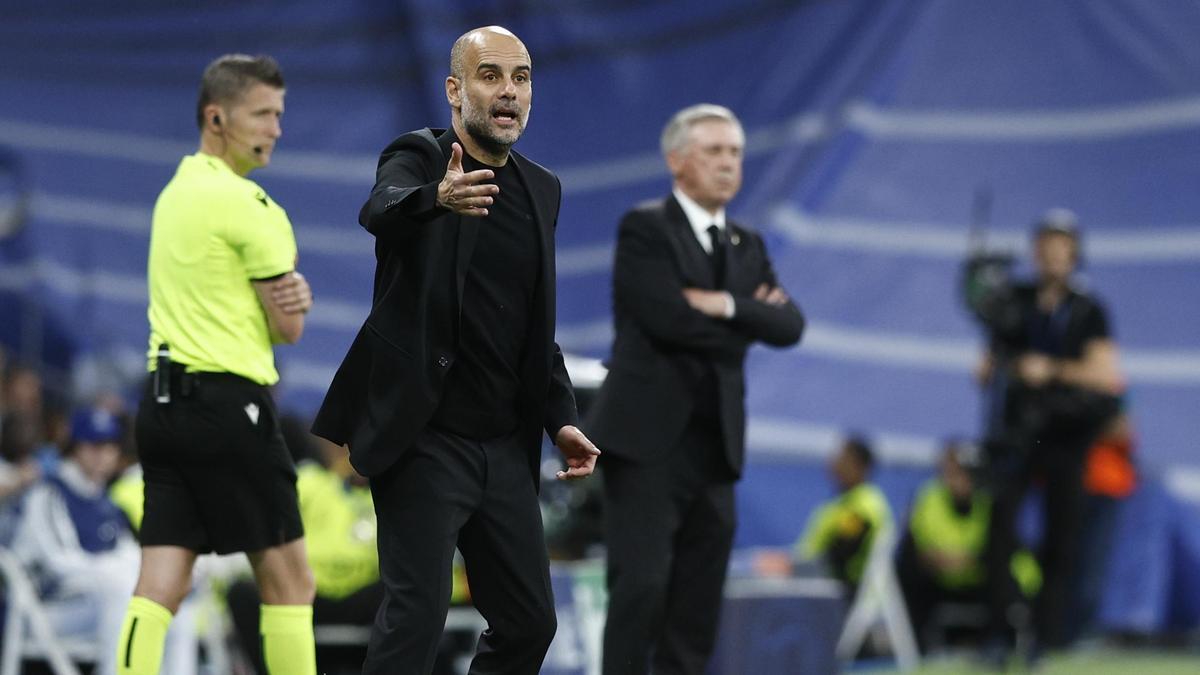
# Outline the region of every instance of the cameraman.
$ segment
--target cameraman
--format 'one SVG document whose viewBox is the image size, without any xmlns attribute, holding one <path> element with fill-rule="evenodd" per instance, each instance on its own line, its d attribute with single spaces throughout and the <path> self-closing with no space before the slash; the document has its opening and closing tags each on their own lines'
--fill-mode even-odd
<svg viewBox="0 0 1200 675">
<path fill-rule="evenodd" d="M 1080 259 L 1080 233 L 1075 215 L 1066 209 L 1051 209 L 1036 223 L 1032 237 L 1035 283 L 1014 285 L 1009 296 L 1012 314 L 1020 319 L 1006 335 L 994 334 L 979 369 L 980 380 L 999 396 L 999 412 L 988 435 L 989 471 L 995 498 L 986 556 L 992 628 L 998 645 L 1009 628 L 1023 628 L 1020 595 L 1008 564 L 1018 546 L 1015 519 L 1027 488 L 1039 477 L 1044 488 L 1043 534 L 1040 559 L 1045 578 L 1033 610 L 1033 659 L 1044 649 L 1065 647 L 1064 615 L 1070 588 L 1069 580 L 1078 565 L 1078 533 L 1083 507 L 1082 475 L 1085 453 L 1106 419 L 1116 412 L 1116 395 L 1122 387 L 1117 352 L 1102 303 L 1071 283 Z"/>
</svg>

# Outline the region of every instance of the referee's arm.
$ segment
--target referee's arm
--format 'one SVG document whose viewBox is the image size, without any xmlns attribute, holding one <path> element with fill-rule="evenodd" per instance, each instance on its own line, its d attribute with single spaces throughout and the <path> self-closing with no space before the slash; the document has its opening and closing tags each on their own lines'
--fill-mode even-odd
<svg viewBox="0 0 1200 675">
<path fill-rule="evenodd" d="M 274 278 L 253 281 L 253 285 L 268 319 L 268 324 L 273 344 L 294 344 L 298 342 L 303 332 L 305 315 L 312 304 L 311 289 L 301 273 L 293 271 Z"/>
</svg>

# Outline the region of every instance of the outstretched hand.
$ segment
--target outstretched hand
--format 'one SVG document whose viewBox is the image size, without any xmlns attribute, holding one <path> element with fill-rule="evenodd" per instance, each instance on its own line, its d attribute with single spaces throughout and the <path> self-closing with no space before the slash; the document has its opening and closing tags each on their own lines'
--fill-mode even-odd
<svg viewBox="0 0 1200 675">
<path fill-rule="evenodd" d="M 458 142 L 452 144 L 452 155 L 448 163 L 446 173 L 438 187 L 437 204 L 460 215 L 477 216 L 486 216 L 488 212 L 487 207 L 492 204 L 494 195 L 500 193 L 497 185 L 482 182 L 494 178 L 494 172 L 487 169 L 478 170 L 465 173 L 462 165 L 463 149 Z"/>
<path fill-rule="evenodd" d="M 568 468 L 564 471 L 557 472 L 555 477 L 561 480 L 578 479 L 590 475 L 594 470 L 600 451 L 577 427 L 568 425 L 561 428 L 556 434 L 555 443 L 561 452 L 566 462 Z"/>
</svg>

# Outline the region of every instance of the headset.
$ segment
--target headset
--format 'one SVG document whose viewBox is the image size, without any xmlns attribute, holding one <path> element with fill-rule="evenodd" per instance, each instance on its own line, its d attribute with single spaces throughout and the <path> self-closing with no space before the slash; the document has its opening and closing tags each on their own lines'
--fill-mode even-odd
<svg viewBox="0 0 1200 675">
<path fill-rule="evenodd" d="M 219 114 L 214 114 L 211 120 L 213 125 L 218 129 L 221 135 L 228 135 L 231 139 L 244 145 L 245 143 L 232 133 L 224 129 Z M 264 150 L 261 145 L 250 146 L 252 151 L 256 156 L 261 156 Z"/>
</svg>

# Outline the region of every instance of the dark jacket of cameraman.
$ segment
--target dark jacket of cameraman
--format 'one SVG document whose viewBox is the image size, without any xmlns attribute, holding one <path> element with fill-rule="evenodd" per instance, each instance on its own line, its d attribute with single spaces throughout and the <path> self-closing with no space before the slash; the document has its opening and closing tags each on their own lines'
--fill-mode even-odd
<svg viewBox="0 0 1200 675">
<path fill-rule="evenodd" d="M 1014 377 L 1007 385 L 1004 395 L 1004 426 L 1012 441 L 1025 447 L 1047 437 L 1066 440 L 1081 436 L 1092 437 L 1103 421 L 1116 411 L 1115 396 L 1081 386 L 1054 380 L 1042 387 L 1029 387 Z M 1079 362 L 1085 359 L 1088 346 L 1095 340 L 1109 340 L 1112 336 L 1106 310 L 1099 300 L 1087 292 L 1072 288 L 1052 312 L 1045 312 L 1038 304 L 1037 285 L 1031 283 L 1014 286 L 1012 299 L 1021 317 L 1021 329 L 1004 348 L 1014 354 L 1037 353 L 1059 360 Z M 993 344 L 993 352 L 998 351 L 998 346 Z M 1028 446 L 1020 450 L 1033 451 Z"/>
</svg>

